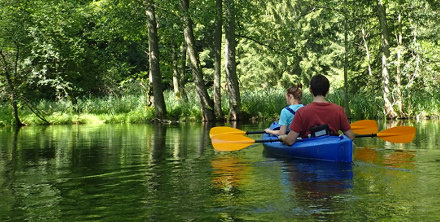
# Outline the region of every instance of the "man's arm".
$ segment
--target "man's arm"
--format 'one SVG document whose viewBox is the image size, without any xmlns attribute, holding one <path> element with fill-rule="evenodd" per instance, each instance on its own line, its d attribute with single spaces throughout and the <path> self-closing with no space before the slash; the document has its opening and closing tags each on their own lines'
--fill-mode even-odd
<svg viewBox="0 0 440 222">
<path fill-rule="evenodd" d="M 349 138 L 352 140 L 354 140 L 355 136 L 355 135 L 352 131 L 351 129 L 344 132 L 344 134 Z"/>
<path fill-rule="evenodd" d="M 288 132 L 290 133 L 286 135 L 282 135 L 278 137 L 282 142 L 288 145 L 291 145 L 295 143 L 297 138 L 299 135 L 300 134 L 296 132 L 292 130 L 292 131 Z"/>
<path fill-rule="evenodd" d="M 272 130 L 269 128 L 267 128 L 263 131 L 266 133 L 276 135 L 282 135 L 286 134 L 287 128 L 287 126 L 283 125 L 281 125 L 280 128 L 280 130 Z"/>
</svg>

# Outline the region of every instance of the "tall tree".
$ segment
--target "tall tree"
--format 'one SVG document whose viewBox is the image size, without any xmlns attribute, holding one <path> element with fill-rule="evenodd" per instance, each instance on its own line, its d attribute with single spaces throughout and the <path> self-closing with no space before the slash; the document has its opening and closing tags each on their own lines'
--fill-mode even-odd
<svg viewBox="0 0 440 222">
<path fill-rule="evenodd" d="M 28 26 L 30 22 L 29 13 L 26 12 L 27 2 L 16 1 L 10 2 L 0 1 L 0 7 L 2 10 L 0 13 L 0 79 L 0 86 L 6 85 L 5 86 L 9 101 L 12 106 L 15 121 L 15 125 L 19 127 L 23 125 L 19 116 L 18 96 L 19 92 L 18 86 L 20 85 L 22 73 L 20 69 L 20 63 L 29 51 L 28 44 L 29 46 L 30 41 L 26 33 L 26 26 Z M 7 84 L 1 84 L 5 78 Z"/>
<path fill-rule="evenodd" d="M 216 0 L 216 14 L 215 18 L 214 43 L 214 81 L 214 109 L 217 120 L 223 119 L 222 107 L 221 102 L 221 56 L 222 34 L 222 19 L 223 15 L 222 10 L 222 0 Z"/>
<path fill-rule="evenodd" d="M 226 40 L 225 49 L 225 57 L 226 77 L 228 93 L 229 94 L 230 118 L 232 120 L 240 120 L 241 105 L 241 101 L 238 80 L 236 69 L 236 50 L 235 27 L 235 19 L 236 13 L 234 0 L 225 0 L 225 36 Z"/>
<path fill-rule="evenodd" d="M 182 17 L 184 24 L 184 35 L 187 48 L 188 55 L 190 60 L 190 64 L 193 76 L 195 83 L 196 90 L 201 107 L 203 121 L 212 122 L 210 121 L 215 121 L 215 118 L 213 106 L 214 104 L 207 91 L 203 77 L 202 70 L 200 64 L 199 56 L 195 46 L 195 40 L 193 30 L 193 26 L 189 11 L 189 0 L 180 0 L 180 4 L 182 11 Z"/>
<path fill-rule="evenodd" d="M 19 127 L 23 126 L 23 124 L 19 118 L 17 100 L 17 94 L 15 89 L 15 85 L 14 78 L 11 76 L 17 76 L 18 69 L 17 69 L 19 54 L 19 47 L 17 43 L 16 48 L 16 58 L 13 63 L 15 68 L 11 69 L 8 64 L 9 63 L 4 52 L 2 48 L 0 48 L 1 61 L 2 61 L 3 68 L 3 72 L 6 78 L 10 96 L 9 96 L 11 104 L 13 108 L 14 115 L 15 121 L 15 125 Z M 10 74 L 14 72 L 14 75 Z"/>
<path fill-rule="evenodd" d="M 344 10 L 343 8 L 344 14 L 344 104 L 345 112 L 348 118 L 351 118 L 350 110 L 349 106 L 348 87 L 348 53 L 349 49 L 348 42 L 348 31 L 349 33 L 348 26 L 348 5 L 347 0 L 344 0 Z"/>
<path fill-rule="evenodd" d="M 398 111 L 399 117 L 404 117 L 403 104 L 402 91 L 401 93 L 402 83 L 401 79 L 402 77 L 402 72 L 401 67 L 402 63 L 403 45 L 402 36 L 403 38 L 402 27 L 402 13 L 399 9 L 398 13 L 397 30 L 395 35 L 396 37 L 397 47 L 396 58 L 397 56 L 396 67 L 396 81 L 397 87 L 396 85 L 397 92 L 397 96 L 396 94 L 397 99 Z M 400 9 L 400 6 L 398 8 Z"/>
<path fill-rule="evenodd" d="M 186 101 L 188 100 L 187 94 L 185 88 L 185 80 L 187 57 L 187 50 L 186 43 L 184 42 L 182 42 L 181 51 L 181 60 L 179 72 L 180 73 L 179 78 L 180 76 L 179 81 L 181 98 Z"/>
<path fill-rule="evenodd" d="M 390 38 L 387 21 L 386 14 L 386 7 L 383 2 L 383 0 L 378 0 L 377 5 L 377 14 L 379 21 L 380 25 L 381 37 L 382 41 L 381 50 L 382 50 L 381 61 L 382 85 L 384 105 L 386 116 L 392 118 L 398 116 L 394 109 L 390 99 L 391 94 L 390 89 L 390 76 L 388 68 L 388 59 L 390 56 Z"/>
<path fill-rule="evenodd" d="M 179 78 L 180 80 L 178 65 L 178 48 L 177 44 L 174 43 L 172 47 L 173 67 L 173 75 L 172 79 L 174 92 L 175 96 L 179 98 L 180 96 L 180 85 Z"/>
<path fill-rule="evenodd" d="M 157 25 L 153 0 L 145 0 L 146 8 L 146 12 L 148 21 L 147 28 L 148 26 L 149 57 L 150 71 L 152 79 L 154 100 L 154 105 L 156 113 L 155 112 L 156 118 L 161 119 L 165 118 L 166 112 L 166 107 L 163 94 L 162 83 L 162 78 L 160 70 L 159 61 L 159 51 L 157 31 Z"/>
</svg>

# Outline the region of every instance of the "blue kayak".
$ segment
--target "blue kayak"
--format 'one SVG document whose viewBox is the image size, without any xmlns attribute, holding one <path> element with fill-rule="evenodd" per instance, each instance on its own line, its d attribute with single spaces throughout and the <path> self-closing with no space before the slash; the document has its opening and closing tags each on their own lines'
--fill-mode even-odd
<svg viewBox="0 0 440 222">
<path fill-rule="evenodd" d="M 348 138 L 344 135 L 340 136 L 330 136 L 326 135 L 326 136 L 312 138 L 298 139 L 291 147 L 278 141 L 274 142 L 267 142 L 263 143 L 265 151 L 268 155 L 298 158 L 342 162 L 352 162 L 352 140 Z M 277 140 L 277 136 L 270 134 L 264 134 L 262 140 Z M 279 124 L 275 122 L 270 125 L 271 130 L 279 128 Z"/>
</svg>

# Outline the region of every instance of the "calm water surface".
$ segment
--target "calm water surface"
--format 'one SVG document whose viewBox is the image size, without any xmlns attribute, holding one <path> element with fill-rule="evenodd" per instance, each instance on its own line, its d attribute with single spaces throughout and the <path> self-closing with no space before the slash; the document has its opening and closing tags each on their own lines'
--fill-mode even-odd
<svg viewBox="0 0 440 222">
<path fill-rule="evenodd" d="M 211 125 L 193 124 L 165 125 L 116 125 L 25 127 L 18 132 L 8 128 L 0 129 L 0 221 L 206 221 L 425 221 L 440 221 L 440 122 L 436 120 L 380 123 L 380 130 L 398 125 L 409 125 L 417 127 L 417 134 L 414 142 L 405 145 L 388 143 L 376 138 L 356 139 L 355 160 L 352 164 L 341 164 L 313 161 L 278 159 L 264 156 L 262 144 L 258 144 L 237 152 L 221 153 L 214 152 L 208 136 Z M 268 123 L 237 125 L 242 130 L 260 130 L 267 127 Z"/>
</svg>

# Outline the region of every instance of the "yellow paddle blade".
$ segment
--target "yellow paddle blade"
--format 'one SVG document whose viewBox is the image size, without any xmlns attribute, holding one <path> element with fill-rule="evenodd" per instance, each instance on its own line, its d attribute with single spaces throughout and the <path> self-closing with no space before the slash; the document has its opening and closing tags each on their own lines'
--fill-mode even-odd
<svg viewBox="0 0 440 222">
<path fill-rule="evenodd" d="M 232 134 L 221 134 L 211 138 L 211 142 L 213 146 L 216 151 L 236 151 L 247 147 L 255 143 L 255 140 L 248 137 L 242 135 Z"/>
<path fill-rule="evenodd" d="M 351 124 L 351 128 L 354 133 L 357 134 L 361 135 L 362 134 L 376 134 L 378 131 L 378 126 L 376 121 L 372 120 L 359 120 L 361 121 L 357 121 Z"/>
<path fill-rule="evenodd" d="M 378 133 L 377 136 L 378 137 L 386 141 L 394 143 L 407 143 L 412 142 L 415 136 L 416 131 L 416 127 L 406 126 L 397 126 L 399 127 L 395 127 L 388 129 L 384 130 Z"/>
<path fill-rule="evenodd" d="M 215 136 L 223 134 L 235 134 L 242 135 L 246 134 L 246 132 L 238 129 L 224 126 L 218 126 L 220 127 L 215 127 L 211 128 L 209 135 L 211 139 L 212 138 Z"/>
</svg>

